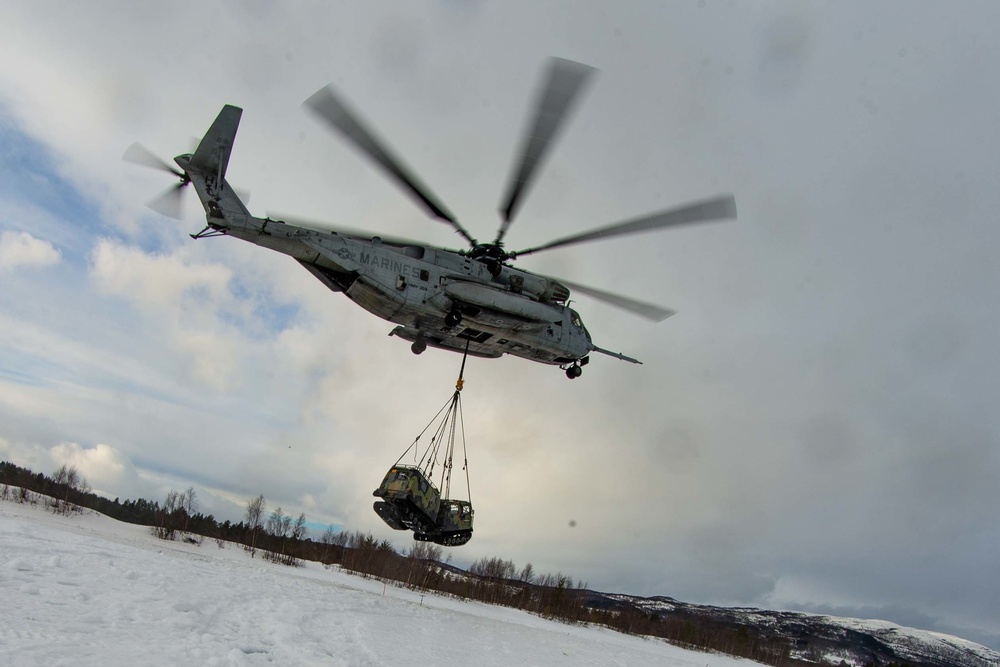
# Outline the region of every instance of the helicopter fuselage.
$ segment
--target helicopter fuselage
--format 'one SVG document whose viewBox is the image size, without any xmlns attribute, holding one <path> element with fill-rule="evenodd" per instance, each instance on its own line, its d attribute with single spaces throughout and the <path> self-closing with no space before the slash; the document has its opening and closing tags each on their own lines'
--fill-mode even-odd
<svg viewBox="0 0 1000 667">
<path fill-rule="evenodd" d="M 467 352 L 480 357 L 497 357 L 508 354 L 548 364 L 565 365 L 577 362 L 594 348 L 577 312 L 552 298 L 569 295 L 568 289 L 555 282 L 506 266 L 495 277 L 482 262 L 458 254 L 420 246 L 398 246 L 385 243 L 377 236 L 365 240 L 334 233 L 311 230 L 277 221 L 254 219 L 247 227 L 226 229 L 226 234 L 290 255 L 331 290 L 341 293 L 372 314 L 399 325 L 390 333 L 413 343 L 415 352 L 422 351 L 422 345 Z"/>
<path fill-rule="evenodd" d="M 577 312 L 565 304 L 570 290 L 557 281 L 505 265 L 492 265 L 456 251 L 382 241 L 381 237 L 361 238 L 335 232 L 316 230 L 250 215 L 223 179 L 221 189 L 215 186 L 216 179 L 188 169 L 191 181 L 205 204 L 209 232 L 195 236 L 231 236 L 291 256 L 332 291 L 340 292 L 367 311 L 398 325 L 390 334 L 409 341 L 415 354 L 430 346 L 493 359 L 508 354 L 542 363 L 569 367 L 580 364 L 595 347 Z"/>
<path fill-rule="evenodd" d="M 451 226 L 471 247 L 457 251 L 346 230 L 317 230 L 308 225 L 254 217 L 224 179 L 243 110 L 226 104 L 193 153 L 176 156 L 177 169 L 136 143 L 122 155 L 127 161 L 175 174 L 181 181 L 149 206 L 169 217 L 181 218 L 180 195 L 184 185 L 193 185 L 206 212 L 207 226 L 192 238 L 228 235 L 289 255 L 332 290 L 343 293 L 362 308 L 397 325 L 389 334 L 410 341 L 413 353 L 420 354 L 429 346 L 493 358 L 507 354 L 562 367 L 570 379 L 579 377 L 591 351 L 639 365 L 639 360 L 594 345 L 578 314 L 568 306 L 569 289 L 659 323 L 674 314 L 672 310 L 613 293 L 516 269 L 509 262 L 525 255 L 618 236 L 737 217 L 734 195 L 722 195 L 624 220 L 515 251 L 506 248 L 504 238 L 560 128 L 595 68 L 557 57 L 552 58 L 500 206 L 501 222 L 493 242 L 479 242 L 378 135 L 374 133 L 332 86 L 321 87 L 303 105 L 343 137 L 414 198 L 414 202 L 434 218 Z"/>
</svg>

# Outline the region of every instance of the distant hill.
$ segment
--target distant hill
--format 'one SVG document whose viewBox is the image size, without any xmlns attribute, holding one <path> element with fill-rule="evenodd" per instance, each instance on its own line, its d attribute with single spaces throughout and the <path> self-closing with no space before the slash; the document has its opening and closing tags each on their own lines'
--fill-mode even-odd
<svg viewBox="0 0 1000 667">
<path fill-rule="evenodd" d="M 798 664 L 865 666 L 938 667 L 1000 667 L 1000 653 L 982 645 L 953 636 L 900 626 L 889 622 L 750 608 L 730 608 L 690 604 L 667 597 L 644 597 L 588 592 L 585 604 L 593 608 L 615 612 L 621 617 L 636 615 L 677 626 L 689 633 L 696 643 L 700 634 L 727 634 L 733 636 L 736 643 L 750 644 L 754 642 L 791 645 L 790 657 Z"/>
</svg>

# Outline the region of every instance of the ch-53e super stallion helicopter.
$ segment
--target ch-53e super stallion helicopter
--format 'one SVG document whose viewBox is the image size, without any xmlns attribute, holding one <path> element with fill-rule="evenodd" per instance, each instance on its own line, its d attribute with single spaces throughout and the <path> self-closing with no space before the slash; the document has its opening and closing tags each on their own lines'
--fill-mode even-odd
<svg viewBox="0 0 1000 667">
<path fill-rule="evenodd" d="M 231 236 L 289 255 L 333 291 L 342 293 L 367 311 L 398 325 L 389 333 L 410 342 L 415 355 L 430 346 L 492 359 L 507 354 L 561 367 L 571 379 L 580 376 L 593 351 L 637 364 L 639 360 L 595 346 L 578 313 L 567 305 L 571 289 L 659 322 L 673 314 L 670 310 L 581 285 L 515 268 L 510 262 L 528 254 L 619 235 L 736 217 L 734 196 L 725 195 L 588 231 L 519 251 L 507 251 L 503 240 L 531 183 L 569 111 L 594 70 L 588 65 L 552 58 L 500 208 L 502 222 L 492 243 L 479 243 L 328 85 L 303 104 L 345 137 L 386 172 L 430 214 L 448 224 L 469 243 L 469 250 L 450 250 L 415 242 L 333 227 L 325 231 L 280 220 L 254 217 L 224 178 L 243 109 L 226 105 L 193 153 L 174 157 L 178 170 L 136 143 L 128 148 L 124 159 L 171 172 L 181 179 L 177 185 L 149 205 L 157 211 L 179 219 L 181 188 L 193 184 L 206 212 L 207 226 L 191 238 Z"/>
</svg>

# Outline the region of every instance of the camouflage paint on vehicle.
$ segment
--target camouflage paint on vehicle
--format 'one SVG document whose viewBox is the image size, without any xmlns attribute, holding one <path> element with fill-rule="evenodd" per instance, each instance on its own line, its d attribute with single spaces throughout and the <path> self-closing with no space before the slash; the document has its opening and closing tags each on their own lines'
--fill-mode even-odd
<svg viewBox="0 0 1000 667">
<path fill-rule="evenodd" d="M 466 501 L 442 499 L 441 500 L 436 522 L 439 531 L 446 533 L 458 531 L 471 530 L 473 522 L 474 512 L 470 503 Z"/>
<path fill-rule="evenodd" d="M 459 546 L 471 540 L 474 511 L 469 501 L 441 499 L 439 490 L 427 477 L 422 470 L 414 466 L 396 465 L 389 470 L 378 489 L 373 492 L 374 496 L 384 498 L 384 501 L 376 501 L 373 508 L 383 521 L 395 530 L 414 530 L 414 540 L 428 541 L 447 546 Z"/>
<path fill-rule="evenodd" d="M 400 509 L 405 509 L 400 505 L 410 505 L 416 510 L 425 515 L 427 521 L 435 523 L 437 518 L 440 504 L 440 493 L 436 487 L 419 468 L 412 466 L 402 466 L 398 465 L 392 467 L 386 475 L 380 487 L 374 491 L 373 495 L 384 498 L 390 503 Z"/>
</svg>

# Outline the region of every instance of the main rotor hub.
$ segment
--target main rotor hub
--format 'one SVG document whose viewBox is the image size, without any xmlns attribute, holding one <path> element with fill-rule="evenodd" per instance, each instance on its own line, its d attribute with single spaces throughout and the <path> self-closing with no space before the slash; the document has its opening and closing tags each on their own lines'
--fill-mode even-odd
<svg viewBox="0 0 1000 667">
<path fill-rule="evenodd" d="M 502 261 L 508 258 L 507 252 L 502 248 L 502 244 L 497 243 L 484 244 L 480 243 L 474 245 L 469 252 L 470 257 L 474 259 L 490 259 Z"/>
</svg>

